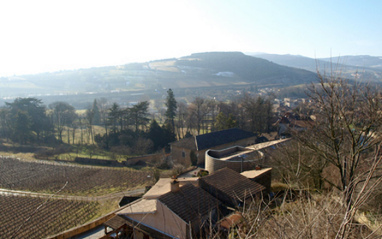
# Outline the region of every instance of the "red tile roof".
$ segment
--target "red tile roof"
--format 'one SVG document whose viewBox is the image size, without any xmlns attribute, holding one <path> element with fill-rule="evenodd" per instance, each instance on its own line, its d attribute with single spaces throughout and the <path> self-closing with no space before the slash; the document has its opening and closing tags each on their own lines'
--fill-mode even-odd
<svg viewBox="0 0 382 239">
<path fill-rule="evenodd" d="M 229 168 L 224 168 L 219 170 L 208 176 L 204 177 L 200 179 L 201 183 L 201 187 L 219 199 L 227 203 L 227 201 L 220 198 L 219 194 L 222 193 L 230 198 L 231 198 L 231 202 L 236 201 L 241 201 L 249 198 L 258 193 L 262 192 L 266 188 L 258 183 L 252 181 L 246 177 Z"/>
<path fill-rule="evenodd" d="M 163 195 L 158 198 L 158 200 L 167 206 L 171 210 L 184 220 L 187 223 L 192 222 L 201 218 L 206 215 L 213 209 L 219 207 L 221 202 L 200 188 L 196 187 L 191 184 L 186 184 L 180 188 L 178 192 L 170 192 Z"/>
</svg>

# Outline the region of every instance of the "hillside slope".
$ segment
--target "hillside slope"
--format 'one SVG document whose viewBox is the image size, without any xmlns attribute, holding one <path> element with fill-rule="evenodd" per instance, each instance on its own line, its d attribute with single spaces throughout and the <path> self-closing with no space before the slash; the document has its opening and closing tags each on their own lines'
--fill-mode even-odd
<svg viewBox="0 0 382 239">
<path fill-rule="evenodd" d="M 321 72 L 328 72 L 332 70 L 336 71 L 346 78 L 353 79 L 357 76 L 357 79 L 362 81 L 381 82 L 382 80 L 382 61 L 379 57 L 363 56 L 348 56 L 328 58 L 316 59 L 295 55 L 262 54 L 256 54 L 255 56 L 275 63 L 291 67 L 307 70 L 315 73 L 318 69 Z"/>
<path fill-rule="evenodd" d="M 213 52 L 209 53 L 197 53 L 177 59 L 167 59 L 143 63 L 137 63 L 118 66 L 101 67 L 21 76 L 0 78 L 1 98 L 14 97 L 57 95 L 73 95 L 118 92 L 138 92 L 147 91 L 151 92 L 161 88 L 182 88 L 209 87 L 254 84 L 258 86 L 274 86 L 283 87 L 292 85 L 308 83 L 316 78 L 315 74 L 308 71 L 279 65 L 266 60 L 249 56 L 239 52 Z"/>
<path fill-rule="evenodd" d="M 216 75 L 223 75 L 222 72 L 231 72 L 242 81 L 248 83 L 253 83 L 261 85 L 264 84 L 280 84 L 284 86 L 307 83 L 316 79 L 316 75 L 304 70 L 279 65 L 266 60 L 246 55 L 239 52 L 213 52 L 209 53 L 197 53 L 190 56 L 179 59 L 176 63 L 178 67 L 191 69 L 196 68 L 203 69 L 207 69 L 211 71 Z"/>
</svg>

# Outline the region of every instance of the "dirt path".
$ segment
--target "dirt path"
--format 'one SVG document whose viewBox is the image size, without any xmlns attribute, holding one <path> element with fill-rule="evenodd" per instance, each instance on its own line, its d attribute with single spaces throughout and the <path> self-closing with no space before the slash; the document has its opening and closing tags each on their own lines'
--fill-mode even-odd
<svg viewBox="0 0 382 239">
<path fill-rule="evenodd" d="M 0 195 L 9 196 L 16 196 L 35 197 L 46 198 L 65 199 L 70 200 L 91 201 L 101 201 L 116 198 L 121 198 L 124 196 L 135 196 L 143 194 L 146 190 L 143 188 L 138 188 L 140 189 L 122 191 L 122 192 L 113 193 L 105 195 L 97 196 L 93 196 L 89 197 L 85 196 L 73 196 L 57 194 L 38 193 L 26 191 L 11 190 L 5 189 L 0 189 Z"/>
</svg>

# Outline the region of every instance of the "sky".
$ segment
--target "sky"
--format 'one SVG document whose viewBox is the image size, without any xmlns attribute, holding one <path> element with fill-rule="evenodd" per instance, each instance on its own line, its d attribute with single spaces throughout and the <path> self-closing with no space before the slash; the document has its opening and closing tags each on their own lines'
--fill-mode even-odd
<svg viewBox="0 0 382 239">
<path fill-rule="evenodd" d="M 304 0 L 234 0 L 230 1 L 226 0 L 155 0 L 151 1 L 139 0 L 109 0 L 105 1 L 89 0 L 67 0 L 63 1 L 49 0 L 17 0 L 7 1 L 0 1 L 0 76 L 8 76 L 103 66 L 116 65 L 185 56 L 199 52 L 223 51 L 260 52 L 276 54 L 289 54 L 306 56 L 311 58 L 334 57 L 349 55 L 363 55 L 382 56 L 382 29 L 380 25 L 382 21 L 382 1 L 324 0 L 316 1 Z"/>
</svg>

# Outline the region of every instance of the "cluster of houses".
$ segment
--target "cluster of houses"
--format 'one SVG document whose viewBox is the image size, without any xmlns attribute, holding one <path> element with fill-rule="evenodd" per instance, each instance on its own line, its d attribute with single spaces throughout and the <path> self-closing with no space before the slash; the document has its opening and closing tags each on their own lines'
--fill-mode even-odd
<svg viewBox="0 0 382 239">
<path fill-rule="evenodd" d="M 237 129 L 230 129 L 203 135 L 197 136 L 184 139 L 172 144 L 172 156 L 180 160 L 190 160 L 191 150 L 197 157 L 198 162 L 208 164 L 208 160 L 214 160 L 209 175 L 202 177 L 184 177 L 162 178 L 139 199 L 124 206 L 109 220 L 104 223 L 105 229 L 105 238 L 197 238 L 205 238 L 212 232 L 227 233 L 231 227 L 242 220 L 241 214 L 236 210 L 246 204 L 257 202 L 266 197 L 270 193 L 271 179 L 271 168 L 262 168 L 258 164 L 262 158 L 258 151 L 261 144 L 265 147 L 282 142 L 281 141 L 256 144 L 259 139 L 252 133 Z"/>
</svg>

